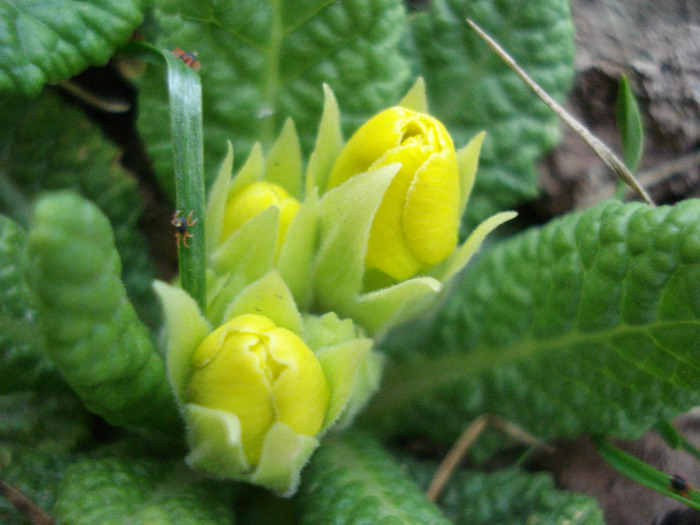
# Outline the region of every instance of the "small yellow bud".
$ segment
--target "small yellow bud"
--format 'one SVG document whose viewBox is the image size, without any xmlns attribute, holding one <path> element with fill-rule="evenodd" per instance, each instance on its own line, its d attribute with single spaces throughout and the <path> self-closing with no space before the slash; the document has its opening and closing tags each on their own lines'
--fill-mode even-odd
<svg viewBox="0 0 700 525">
<path fill-rule="evenodd" d="M 279 253 L 289 227 L 300 207 L 300 203 L 281 186 L 268 182 L 262 181 L 249 184 L 240 191 L 229 197 L 227 201 L 219 242 L 223 242 L 246 222 L 255 217 L 271 206 L 277 206 L 280 210 L 280 218 L 276 249 L 276 253 Z"/>
<path fill-rule="evenodd" d="M 336 187 L 355 175 L 395 163 L 401 163 L 402 167 L 391 183 L 383 198 L 372 224 L 365 263 L 367 267 L 377 268 L 395 279 L 404 280 L 443 260 L 456 248 L 459 222 L 460 186 L 456 154 L 452 140 L 444 126 L 436 118 L 400 107 L 392 107 L 371 118 L 352 136 L 336 160 L 329 179 L 328 188 Z"/>
<path fill-rule="evenodd" d="M 265 436 L 274 423 L 279 422 L 286 424 L 299 435 L 314 436 L 322 427 L 330 399 L 330 390 L 322 368 L 315 355 L 299 337 L 289 330 L 278 327 L 268 318 L 260 315 L 247 314 L 232 319 L 214 331 L 199 345 L 192 358 L 193 371 L 189 385 L 189 402 L 205 407 L 234 413 L 240 421 L 243 450 L 250 466 L 259 462 Z"/>
</svg>

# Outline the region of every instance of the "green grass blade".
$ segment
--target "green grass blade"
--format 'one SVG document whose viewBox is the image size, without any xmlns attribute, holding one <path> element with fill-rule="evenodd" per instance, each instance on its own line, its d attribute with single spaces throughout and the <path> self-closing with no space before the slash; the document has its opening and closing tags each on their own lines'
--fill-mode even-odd
<svg viewBox="0 0 700 525">
<path fill-rule="evenodd" d="M 689 441 L 685 436 L 681 435 L 669 421 L 664 421 L 657 423 L 654 428 L 666 442 L 670 446 L 675 449 L 680 449 L 684 450 L 695 457 L 698 460 L 700 460 L 700 450 Z"/>
<path fill-rule="evenodd" d="M 205 191 L 203 168 L 203 154 L 201 84 L 199 77 L 195 71 L 189 68 L 178 58 L 168 52 L 163 52 L 168 69 L 167 75 L 169 96 L 171 129 L 173 140 L 173 150 L 177 209 L 186 218 L 191 214 L 192 222 L 188 224 L 189 237 L 186 242 L 180 242 L 178 252 L 181 285 L 197 302 L 203 310 L 206 304 L 204 223 Z"/>
<path fill-rule="evenodd" d="M 598 437 L 594 441 L 599 452 L 605 461 L 625 476 L 659 492 L 682 502 L 700 511 L 700 492 L 692 488 L 686 492 L 679 491 L 671 487 L 670 480 L 672 476 L 662 472 L 612 445 L 606 439 Z"/>
<path fill-rule="evenodd" d="M 638 165 L 642 155 L 643 147 L 643 127 L 639 107 L 633 92 L 626 77 L 622 75 L 619 86 L 616 102 L 616 119 L 622 145 L 624 161 L 630 171 L 634 172 Z"/>
<path fill-rule="evenodd" d="M 205 195 L 202 122 L 202 96 L 201 81 L 199 75 L 171 52 L 142 42 L 132 42 L 123 48 L 124 52 L 132 53 L 152 64 L 165 65 L 167 69 L 167 85 L 169 97 L 170 124 L 173 148 L 173 166 L 175 178 L 176 207 L 184 221 L 192 214 L 187 226 L 188 236 L 179 242 L 178 259 L 181 286 L 196 300 L 202 310 L 206 304 L 204 215 L 205 205 Z"/>
</svg>

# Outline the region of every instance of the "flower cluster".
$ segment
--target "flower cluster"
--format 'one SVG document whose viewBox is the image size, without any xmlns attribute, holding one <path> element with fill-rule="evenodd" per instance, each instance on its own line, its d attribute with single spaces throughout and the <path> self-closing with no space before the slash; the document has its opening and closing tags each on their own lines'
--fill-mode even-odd
<svg viewBox="0 0 700 525">
<path fill-rule="evenodd" d="M 167 358 L 169 378 L 187 425 L 190 464 L 213 475 L 251 481 L 287 495 L 295 491 L 300 472 L 326 430 L 347 425 L 378 387 L 382 368 L 382 356 L 372 349 L 373 340 L 430 305 L 453 275 L 463 268 L 488 232 L 514 215 L 502 212 L 479 226 L 462 246 L 457 246 L 458 227 L 475 175 L 483 134 L 479 134 L 464 148 L 457 152 L 447 131 L 439 121 L 427 114 L 423 85 L 419 82 L 399 104 L 371 118 L 343 145 L 337 105 L 332 92 L 325 86 L 325 106 L 315 147 L 304 173 L 298 138 L 290 120 L 266 158 L 258 144 L 233 180 L 231 149 L 208 197 L 205 225 L 207 260 L 207 305 L 203 312 L 182 288 L 160 282 L 155 285 L 164 307 L 167 323 Z"/>
</svg>

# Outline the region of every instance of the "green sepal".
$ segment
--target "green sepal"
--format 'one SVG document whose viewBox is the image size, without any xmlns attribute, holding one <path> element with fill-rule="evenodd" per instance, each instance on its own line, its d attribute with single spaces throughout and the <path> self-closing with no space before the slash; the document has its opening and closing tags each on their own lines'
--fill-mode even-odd
<svg viewBox="0 0 700 525">
<path fill-rule="evenodd" d="M 310 193 L 314 187 L 318 187 L 323 193 L 332 167 L 344 144 L 340 123 L 340 113 L 335 95 L 329 86 L 324 83 L 323 87 L 324 97 L 324 103 L 322 115 L 314 148 L 310 156 L 306 174 L 306 195 Z"/>
<path fill-rule="evenodd" d="M 166 323 L 167 335 L 167 342 L 166 340 L 168 377 L 175 396 L 180 406 L 186 402 L 192 355 L 198 346 L 211 331 L 211 326 L 201 313 L 200 309 L 192 297 L 179 287 L 170 285 L 161 281 L 156 281 L 153 286 L 162 304 Z"/>
<path fill-rule="evenodd" d="M 303 163 L 299 139 L 292 119 L 288 117 L 275 143 L 265 159 L 265 168 L 264 179 L 285 189 L 290 195 L 298 197 L 302 189 Z"/>
<path fill-rule="evenodd" d="M 208 193 L 206 206 L 205 223 L 205 244 L 208 259 L 218 246 L 223 222 L 230 183 L 232 174 L 234 156 L 232 144 L 228 141 L 228 146 L 227 153 L 219 169 L 218 174 Z"/>
<path fill-rule="evenodd" d="M 331 396 L 322 431 L 335 423 L 347 405 L 355 386 L 357 370 L 366 358 L 372 346 L 372 341 L 368 339 L 359 339 L 324 349 L 317 354 L 331 391 Z"/>
<path fill-rule="evenodd" d="M 187 404 L 184 409 L 188 425 L 188 434 L 191 450 L 186 459 L 187 463 L 194 468 L 200 469 L 213 476 L 251 482 L 264 486 L 284 496 L 288 496 L 294 493 L 298 485 L 302 469 L 320 442 L 315 438 L 296 433 L 286 424 L 276 421 L 268 430 L 263 443 L 262 452 L 257 466 L 251 467 L 246 459 L 241 439 L 240 419 L 233 413 L 192 404 Z"/>
<path fill-rule="evenodd" d="M 288 230 L 277 261 L 277 267 L 293 295 L 298 305 L 303 309 L 308 309 L 312 300 L 313 286 L 311 285 L 313 266 L 318 239 L 318 227 L 320 211 L 320 204 L 317 188 L 313 188 L 302 204 Z"/>
<path fill-rule="evenodd" d="M 250 313 L 262 315 L 270 319 L 278 326 L 289 330 L 299 335 L 303 332 L 302 318 L 297 308 L 291 293 L 278 272 L 273 270 L 241 292 L 230 304 L 225 312 L 222 324 L 238 316 Z"/>
<path fill-rule="evenodd" d="M 400 168 L 400 164 L 393 164 L 382 168 L 354 176 L 341 185 L 326 193 L 321 200 L 320 225 L 320 236 L 321 240 L 315 268 L 315 299 L 321 308 L 328 311 L 335 311 L 342 315 L 349 316 L 347 310 L 355 301 L 361 292 L 365 267 L 364 263 L 371 224 L 384 194 L 392 180 Z"/>
<path fill-rule="evenodd" d="M 228 238 L 212 255 L 210 265 L 218 274 L 243 274 L 247 276 L 259 274 L 262 268 L 263 273 L 270 268 L 274 259 L 279 219 L 279 207 L 271 206 L 255 217 L 247 221 Z"/>
<path fill-rule="evenodd" d="M 450 279 L 465 267 L 474 254 L 479 250 L 482 243 L 486 236 L 500 225 L 516 217 L 518 213 L 509 211 L 497 213 L 479 224 L 464 242 L 444 261 L 432 269 L 430 273 L 443 282 Z"/>
<path fill-rule="evenodd" d="M 265 275 L 273 268 L 279 220 L 279 209 L 273 206 L 265 210 L 257 216 L 244 223 L 212 256 L 210 266 L 219 277 L 216 292 L 209 291 L 209 304 L 207 308 L 207 317 L 215 324 L 220 324 L 227 306 L 244 288 Z"/>
<path fill-rule="evenodd" d="M 413 85 L 402 99 L 397 105 L 420 113 L 428 113 L 428 106 L 426 94 L 426 86 L 423 77 L 418 77 Z"/>
<path fill-rule="evenodd" d="M 250 153 L 244 164 L 233 179 L 228 191 L 228 195 L 234 195 L 248 185 L 260 180 L 263 177 L 265 169 L 265 161 L 262 149 L 261 143 L 255 143 L 252 148 Z"/>
<path fill-rule="evenodd" d="M 349 427 L 356 417 L 365 407 L 373 395 L 378 391 L 383 373 L 384 368 L 385 358 L 383 354 L 376 351 L 370 350 L 360 362 L 358 367 L 354 375 L 353 389 L 346 405 L 340 413 L 340 416 L 335 423 L 335 428 L 341 430 Z"/>
<path fill-rule="evenodd" d="M 213 253 L 210 263 L 211 268 L 220 275 L 231 274 L 243 274 L 247 277 L 259 274 L 261 266 L 263 273 L 270 268 L 274 258 L 279 218 L 279 207 L 271 206 L 258 215 L 247 221 L 239 228 Z M 255 271 L 253 266 L 259 267 Z"/>
<path fill-rule="evenodd" d="M 379 337 L 392 327 L 402 323 L 429 307 L 442 289 L 442 284 L 437 280 L 431 277 L 416 277 L 383 289 L 365 293 L 350 304 L 347 310 L 347 315 L 358 321 L 367 329 L 369 333 Z"/>
<path fill-rule="evenodd" d="M 340 428 L 348 424 L 378 388 L 383 364 L 383 356 L 372 351 L 373 339 L 366 338 L 350 319 L 340 319 L 332 312 L 321 316 L 306 315 L 304 318 L 305 340 L 318 357 L 331 390 L 331 397 L 321 433 L 335 424 Z"/>
<path fill-rule="evenodd" d="M 305 314 L 304 319 L 305 332 L 304 339 L 308 346 L 316 353 L 325 348 L 341 344 L 351 340 L 364 337 L 363 331 L 356 326 L 351 319 L 341 319 L 332 311 L 321 316 Z"/>
<path fill-rule="evenodd" d="M 309 460 L 312 454 L 319 444 L 318 439 L 300 434 L 295 433 L 289 426 L 277 421 L 270 429 L 265 438 L 259 464 L 252 476 L 252 481 L 272 489 L 282 496 L 287 497 L 295 493 L 299 484 L 301 471 Z"/>
<path fill-rule="evenodd" d="M 475 182 L 481 148 L 487 133 L 483 131 L 478 133 L 463 147 L 456 151 L 460 184 L 460 216 L 463 215 L 465 210 Z"/>
<path fill-rule="evenodd" d="M 187 463 L 193 467 L 203 470 L 212 475 L 224 478 L 229 478 L 236 473 L 244 475 L 250 471 L 250 466 L 245 457 L 241 439 L 241 428 L 239 418 L 233 413 L 192 404 L 188 404 L 183 407 L 187 423 L 190 452 L 186 459 Z"/>
</svg>

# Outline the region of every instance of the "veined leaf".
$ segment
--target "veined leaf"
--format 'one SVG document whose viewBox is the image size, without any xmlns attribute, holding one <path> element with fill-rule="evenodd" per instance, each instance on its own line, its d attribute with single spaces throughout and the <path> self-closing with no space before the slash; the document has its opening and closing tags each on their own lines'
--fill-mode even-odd
<svg viewBox="0 0 700 525">
<path fill-rule="evenodd" d="M 379 525 L 399 523 L 406 525 L 445 525 L 449 523 L 441 514 L 437 506 L 427 500 L 407 473 L 371 435 L 355 432 L 329 437 L 315 454 L 302 476 L 302 484 L 296 497 L 302 525 L 325 523 L 356 525 L 370 523 Z"/>
<path fill-rule="evenodd" d="M 498 525 L 506 523 L 512 525 L 556 524 L 579 525 L 604 525 L 603 515 L 595 499 L 584 495 L 555 489 L 552 475 L 543 472 L 533 473 L 526 472 L 515 467 L 511 467 L 490 472 L 459 470 L 452 477 L 437 500 L 438 504 L 449 519 L 456 525 Z M 406 464 L 411 474 L 421 486 L 427 487 L 438 466 L 425 462 L 410 461 Z"/>
<path fill-rule="evenodd" d="M 700 200 L 692 200 L 654 209 L 639 203 L 605 202 L 585 212 L 566 216 L 540 229 L 533 229 L 491 249 L 468 272 L 421 339 L 414 324 L 404 337 L 397 336 L 384 346 L 391 357 L 380 393 L 374 399 L 367 416 L 372 425 L 389 433 L 426 433 L 442 441 L 452 441 L 472 419 L 485 412 L 497 414 L 544 438 L 588 432 L 633 438 L 658 422 L 700 404 Z"/>
<path fill-rule="evenodd" d="M 467 224 L 474 226 L 498 210 L 508 209 L 537 193 L 537 177 L 534 162 L 558 141 L 559 135 L 558 119 L 518 77 L 496 56 L 467 24 L 467 17 L 472 19 L 498 41 L 543 88 L 556 99 L 562 100 L 573 76 L 573 29 L 567 0 L 531 0 L 527 2 L 512 0 L 432 0 L 426 10 L 417 12 L 409 19 L 416 67 L 425 78 L 431 113 L 441 119 L 452 134 L 457 146 L 462 146 L 480 131 L 487 130 L 473 194 L 466 210 Z"/>
<path fill-rule="evenodd" d="M 69 454 L 31 450 L 18 450 L 9 455 L 9 463 L 1 462 L 0 467 L 0 475 L 2 479 L 27 496 L 37 505 L 45 511 L 52 509 L 55 502 L 55 489 L 71 460 Z M 24 524 L 29 523 L 4 496 L 0 501 L 0 522 L 12 524 Z"/>
<path fill-rule="evenodd" d="M 46 353 L 61 370 L 68 383 L 82 399 L 87 407 L 114 425 L 147 427 L 165 432 L 176 440 L 183 429 L 167 379 L 163 360 L 152 345 L 148 329 L 139 321 L 120 280 L 120 263 L 109 222 L 96 206 L 71 191 L 63 191 L 44 196 L 38 201 L 27 242 L 27 276 L 38 314 Z"/>
<path fill-rule="evenodd" d="M 90 430 L 90 422 L 89 415 L 78 398 L 71 392 L 65 391 L 59 394 L 38 393 L 29 391 L 24 391 L 0 396 L 0 451 L 10 456 L 20 449 L 44 450 L 48 452 L 71 451 L 88 441 Z"/>
<path fill-rule="evenodd" d="M 122 278 L 132 301 L 142 319 L 150 326 L 158 324 L 160 311 L 151 287 L 155 272 L 149 256 L 145 240 L 137 227 L 143 207 L 135 178 L 123 170 L 116 161 L 120 153 L 114 146 L 105 141 L 104 134 L 78 110 L 61 103 L 59 98 L 45 92 L 33 101 L 16 97 L 9 99 L 10 111 L 0 114 L 0 155 L 3 161 L 0 171 L 0 210 L 27 228 L 33 200 L 41 191 L 71 188 L 96 203 L 109 218 L 112 225 L 123 268 Z"/>
<path fill-rule="evenodd" d="M 49 391 L 57 387 L 66 388 L 55 367 L 42 353 L 35 312 L 29 305 L 29 289 L 22 273 L 22 259 L 26 241 L 26 233 L 18 224 L 6 217 L 0 215 L 0 375 L 3 379 L 0 383 L 0 395 L 30 388 L 39 387 L 43 391 Z"/>
<path fill-rule="evenodd" d="M 308 152 L 315 136 L 323 105 L 322 83 L 329 83 L 338 98 L 348 129 L 353 129 L 378 110 L 398 101 L 407 87 L 409 67 L 399 53 L 399 46 L 406 22 L 402 0 L 345 0 L 334 2 L 319 0 L 284 2 L 238 0 L 227 2 L 184 0 L 164 0 L 158 4 L 155 14 L 160 26 L 160 33 L 155 42 L 160 47 L 196 52 L 201 66 L 205 161 L 205 172 L 210 182 L 226 150 L 227 139 L 233 142 L 236 159 L 244 160 L 253 142 L 260 141 L 265 147 L 270 147 L 288 116 L 293 118 L 303 147 Z M 140 111 L 139 128 L 166 188 L 172 189 L 171 139 L 168 127 L 167 101 L 162 76 L 156 71 L 151 71 L 145 80 L 139 101 Z"/>
<path fill-rule="evenodd" d="M 104 65 L 117 47 L 125 42 L 142 19 L 142 0 L 25 0 L 18 2 L 11 0 L 0 0 L 0 92 L 10 92 L 32 96 L 38 94 L 44 84 L 57 82 L 75 75 L 91 65 Z"/>
<path fill-rule="evenodd" d="M 138 524 L 189 525 L 216 525 L 231 524 L 235 522 L 227 487 L 212 481 L 202 480 L 180 462 L 169 462 L 150 459 L 105 458 L 79 460 L 68 467 L 62 480 L 56 489 L 54 514 L 59 522 L 80 525 L 116 525 L 126 523 Z"/>
</svg>

